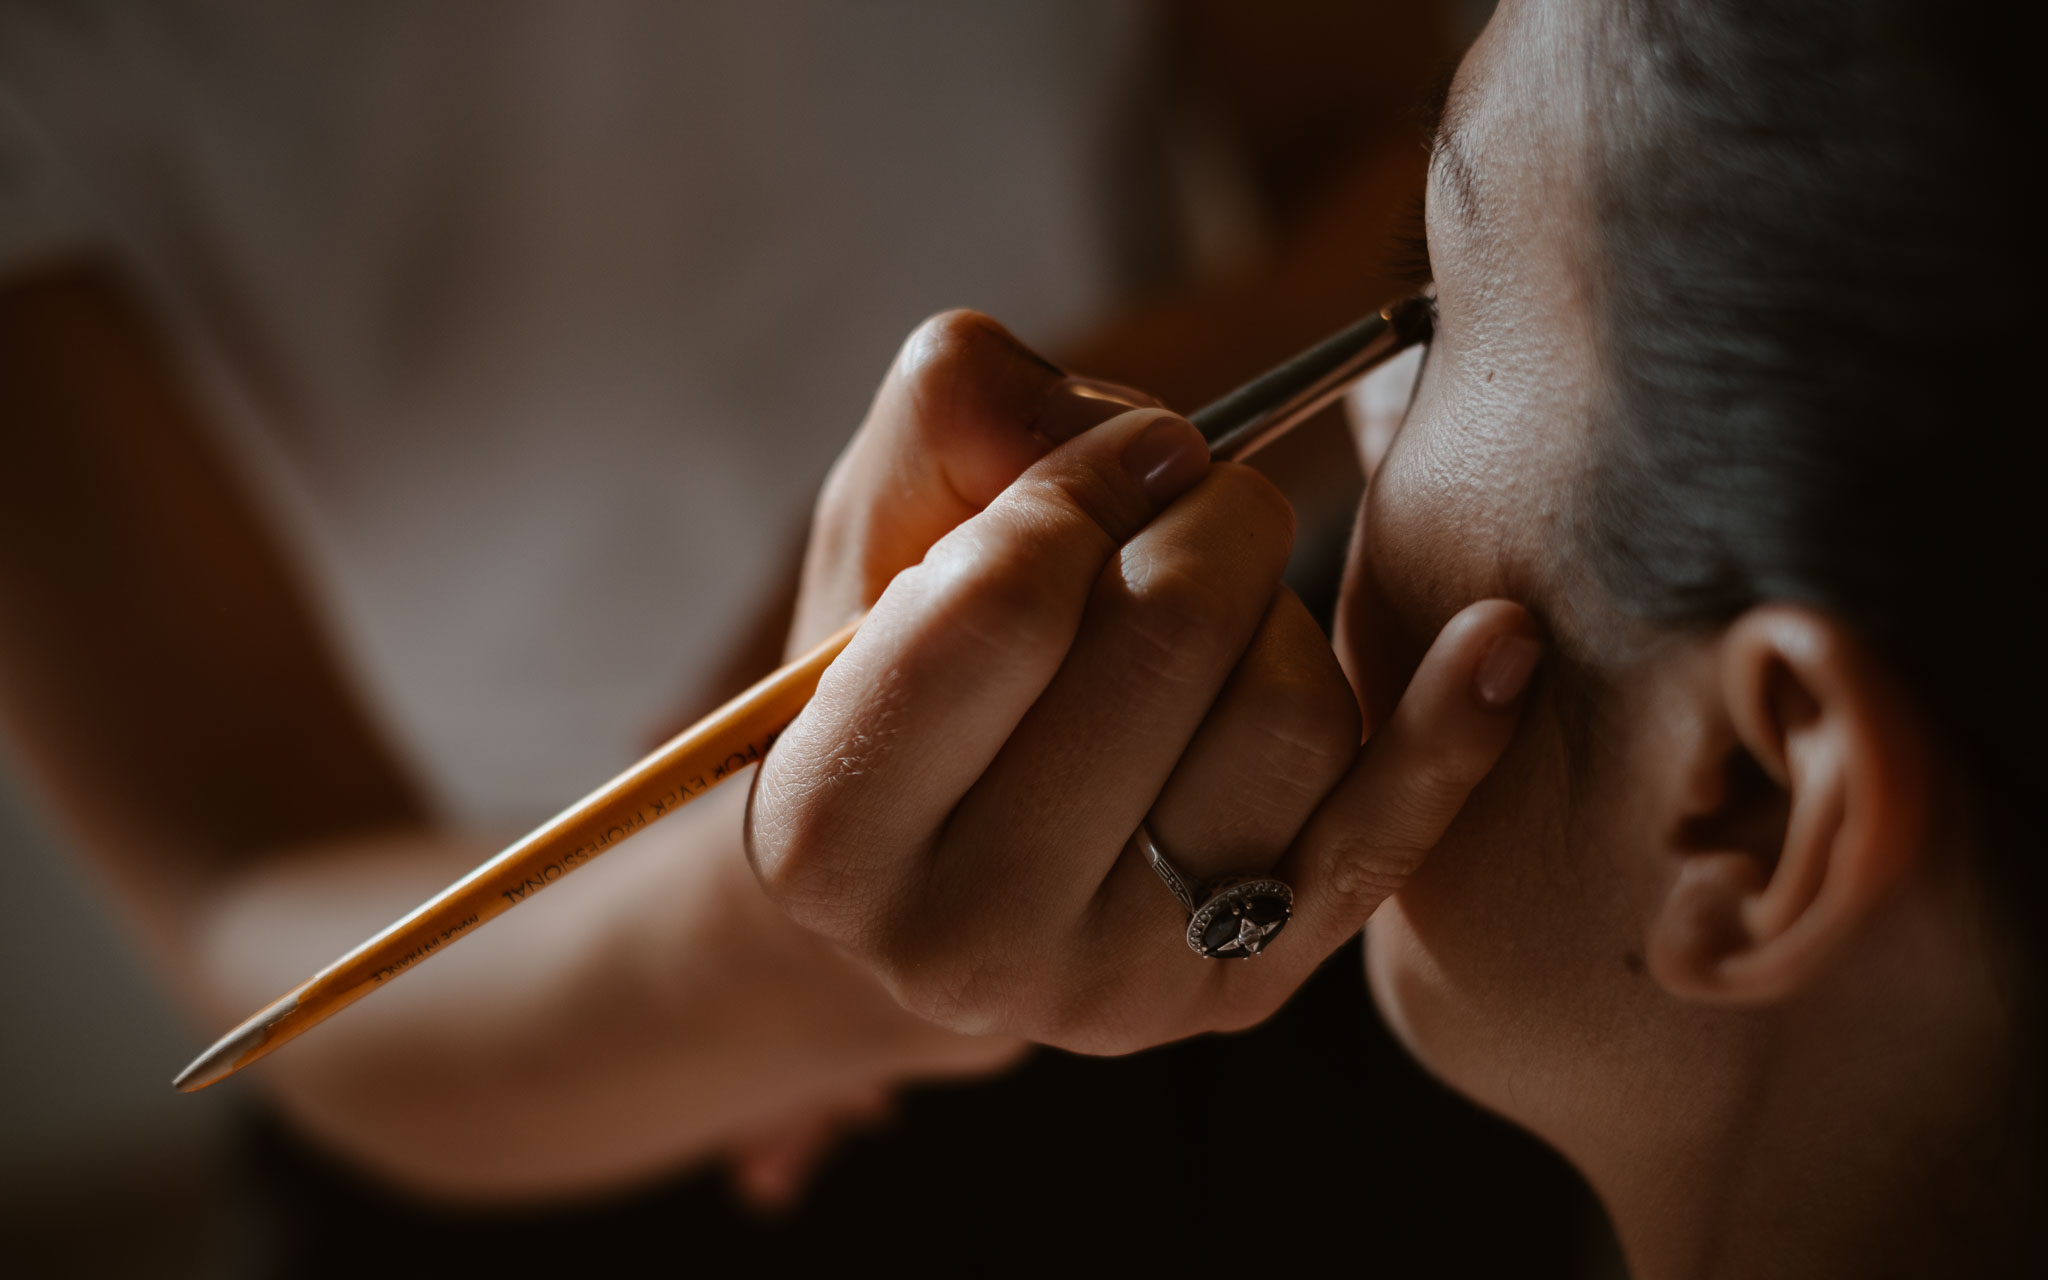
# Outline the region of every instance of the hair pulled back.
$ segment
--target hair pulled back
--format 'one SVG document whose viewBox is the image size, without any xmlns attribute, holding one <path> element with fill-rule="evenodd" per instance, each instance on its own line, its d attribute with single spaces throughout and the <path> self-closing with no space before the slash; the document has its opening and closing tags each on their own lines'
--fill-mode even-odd
<svg viewBox="0 0 2048 1280">
<path fill-rule="evenodd" d="M 2048 850 L 2039 803 L 2048 793 L 2048 668 L 2036 599 L 2048 577 L 2048 447 L 2040 405 L 2043 340 L 2042 217 L 2028 186 L 2047 151 L 2029 63 L 2044 49 L 2036 0 L 1947 5 L 1900 0 L 1604 0 L 1593 39 L 1591 284 L 1605 393 L 1579 513 L 1594 574 L 1626 612 L 1665 627 L 1712 628 L 1765 601 L 1806 602 L 1856 629 L 1909 683 L 1967 784 L 1965 817 L 1992 910 L 2004 916 L 2017 980 L 2010 1127 L 1995 1141 L 2029 1203 L 2048 1166 Z M 2048 1256 L 2048 1229 L 2033 1227 L 2019 1251 Z"/>
<path fill-rule="evenodd" d="M 2040 404 L 2043 326 L 2041 215 L 2027 188 L 2045 151 L 2027 63 L 2041 52 L 2033 3 L 1939 5 L 1901 0 L 1606 0 L 1593 56 L 1594 292 L 1606 395 L 1581 512 L 1598 578 L 1628 612 L 1666 626 L 1713 627 L 1764 601 L 1808 602 L 1852 626 L 1903 673 L 1971 780 L 1989 873 L 2043 974 L 2040 940 L 2048 925 L 2037 800 L 2048 792 L 2048 662 L 2034 619 L 2048 561 L 2048 450 Z"/>
</svg>

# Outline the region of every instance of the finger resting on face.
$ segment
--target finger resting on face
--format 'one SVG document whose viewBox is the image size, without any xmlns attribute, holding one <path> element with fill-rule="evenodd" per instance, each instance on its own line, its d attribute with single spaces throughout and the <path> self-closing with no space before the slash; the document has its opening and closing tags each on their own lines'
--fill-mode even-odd
<svg viewBox="0 0 2048 1280">
<path fill-rule="evenodd" d="M 1390 718 L 1366 744 L 1355 763 L 1320 806 L 1276 871 L 1296 892 L 1286 945 L 1267 954 L 1278 962 L 1257 976 L 1289 990 L 1332 950 L 1353 935 L 1386 897 L 1397 891 L 1443 837 L 1471 793 L 1492 769 L 1516 731 L 1522 700 L 1519 687 L 1505 699 L 1493 699 L 1501 670 L 1519 663 L 1526 678 L 1541 644 L 1537 625 L 1523 607 L 1491 599 L 1469 606 L 1446 624 L 1430 648 Z"/>
</svg>

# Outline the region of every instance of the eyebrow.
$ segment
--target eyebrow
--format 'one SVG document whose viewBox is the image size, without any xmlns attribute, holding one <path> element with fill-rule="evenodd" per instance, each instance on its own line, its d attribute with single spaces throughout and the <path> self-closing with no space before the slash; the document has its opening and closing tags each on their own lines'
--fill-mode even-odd
<svg viewBox="0 0 2048 1280">
<path fill-rule="evenodd" d="M 1440 169 L 1454 206 L 1453 212 L 1463 221 L 1475 221 L 1478 205 L 1475 171 L 1465 139 L 1469 131 L 1471 96 L 1451 75 L 1445 75 L 1422 105 L 1432 172 Z"/>
</svg>

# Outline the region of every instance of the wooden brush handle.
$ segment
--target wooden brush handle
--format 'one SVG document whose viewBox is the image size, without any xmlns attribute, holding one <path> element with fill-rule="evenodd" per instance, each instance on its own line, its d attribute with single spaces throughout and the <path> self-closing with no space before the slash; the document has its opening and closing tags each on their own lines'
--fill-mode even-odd
<svg viewBox="0 0 2048 1280">
<path fill-rule="evenodd" d="M 860 623 L 856 620 L 801 658 L 773 672 L 541 826 L 237 1027 L 176 1078 L 176 1087 L 189 1092 L 220 1080 L 263 1057 L 511 907 L 520 904 L 616 845 L 757 762 L 812 697 L 824 671 L 848 644 Z"/>
</svg>

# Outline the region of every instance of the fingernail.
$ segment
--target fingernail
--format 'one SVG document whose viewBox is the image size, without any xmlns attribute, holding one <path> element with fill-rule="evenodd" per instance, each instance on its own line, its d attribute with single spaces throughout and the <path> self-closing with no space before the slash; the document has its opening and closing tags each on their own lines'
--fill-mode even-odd
<svg viewBox="0 0 2048 1280">
<path fill-rule="evenodd" d="M 1524 691 L 1542 655 L 1542 645 L 1535 638 L 1525 635 L 1508 635 L 1496 640 L 1479 664 L 1474 676 L 1474 692 L 1480 703 L 1489 709 L 1500 710 L 1510 706 Z"/>
<path fill-rule="evenodd" d="M 1066 377 L 1049 393 L 1034 428 L 1054 443 L 1062 442 L 1125 411 L 1137 408 L 1160 407 L 1157 400 L 1135 389 L 1104 381 L 1080 377 Z"/>
<path fill-rule="evenodd" d="M 1177 417 L 1162 415 L 1149 422 L 1124 448 L 1121 461 L 1128 474 L 1137 481 L 1154 504 L 1162 507 L 1199 480 L 1208 467 L 1209 455 L 1206 443 L 1192 425 Z"/>
</svg>

